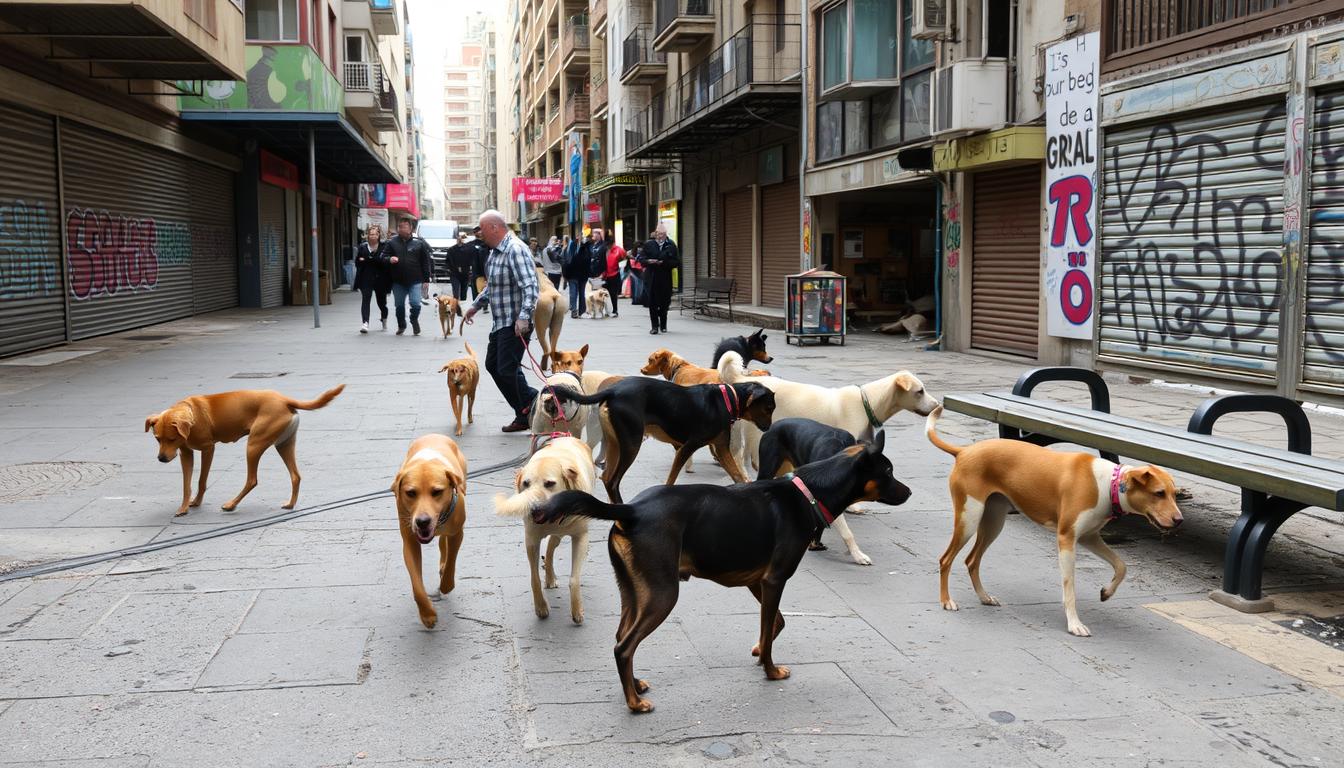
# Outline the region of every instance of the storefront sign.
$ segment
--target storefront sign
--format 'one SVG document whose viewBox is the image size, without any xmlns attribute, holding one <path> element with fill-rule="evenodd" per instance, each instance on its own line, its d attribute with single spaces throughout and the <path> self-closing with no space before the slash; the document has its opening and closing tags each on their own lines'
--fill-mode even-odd
<svg viewBox="0 0 1344 768">
<path fill-rule="evenodd" d="M 1099 33 L 1091 32 L 1052 46 L 1046 52 L 1046 215 L 1048 235 L 1043 295 L 1047 308 L 1047 331 L 1052 336 L 1091 340 L 1095 305 L 1094 272 L 1096 248 L 1096 187 L 1099 175 L 1098 122 Z"/>
<path fill-rule="evenodd" d="M 801 239 L 802 251 L 802 264 L 805 270 L 812 268 L 812 206 L 810 198 L 804 198 L 803 202 L 802 219 L 802 235 Z"/>
<path fill-rule="evenodd" d="M 386 189 L 386 207 L 407 212 L 415 218 L 419 218 L 418 206 L 414 188 L 410 185 L 404 184 L 387 184 Z"/>
<path fill-rule="evenodd" d="M 512 199 L 516 202 L 543 203 L 556 202 L 565 199 L 565 184 L 562 178 L 538 178 L 516 177 L 512 179 Z"/>
<path fill-rule="evenodd" d="M 934 150 L 934 170 L 942 172 L 951 171 L 980 171 L 998 165 L 1042 160 L 1045 156 L 1046 132 L 1044 128 L 1032 126 L 1006 128 L 986 134 L 958 138 L 936 146 Z M 884 166 L 884 177 L 888 169 Z M 892 158 L 892 163 L 899 167 Z"/>
<path fill-rule="evenodd" d="M 784 149 L 783 144 L 760 151 L 758 155 L 758 183 L 763 186 L 782 182 L 784 178 Z"/>
<path fill-rule="evenodd" d="M 846 259 L 860 259 L 864 258 L 863 247 L 864 234 L 862 230 L 846 230 L 843 234 L 843 247 L 842 256 Z"/>
<path fill-rule="evenodd" d="M 285 189 L 296 190 L 300 189 L 300 179 L 298 167 L 265 150 L 259 150 L 260 176 L 262 181 Z"/>
<path fill-rule="evenodd" d="M 378 225 L 386 240 L 389 230 L 389 216 L 387 208 L 360 208 L 357 217 L 357 226 L 360 231 L 366 232 L 370 225 Z"/>
<path fill-rule="evenodd" d="M 584 222 L 587 224 L 601 224 L 602 220 L 602 211 L 601 206 L 595 203 L 590 203 L 585 206 L 584 215 Z"/>
<path fill-rule="evenodd" d="M 640 187 L 645 186 L 646 178 L 639 174 L 618 174 L 599 177 L 590 184 L 585 186 L 585 192 L 592 194 L 617 186 Z"/>
</svg>

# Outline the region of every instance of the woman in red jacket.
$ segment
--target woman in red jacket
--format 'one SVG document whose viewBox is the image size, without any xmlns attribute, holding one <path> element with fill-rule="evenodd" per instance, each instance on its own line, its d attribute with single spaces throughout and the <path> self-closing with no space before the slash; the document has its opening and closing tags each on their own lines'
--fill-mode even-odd
<svg viewBox="0 0 1344 768">
<path fill-rule="evenodd" d="M 621 292 L 621 262 L 626 261 L 626 253 L 619 243 L 613 242 L 606 255 L 607 263 L 606 268 L 603 273 L 604 285 L 610 295 L 612 317 L 618 317 L 618 298 Z"/>
</svg>

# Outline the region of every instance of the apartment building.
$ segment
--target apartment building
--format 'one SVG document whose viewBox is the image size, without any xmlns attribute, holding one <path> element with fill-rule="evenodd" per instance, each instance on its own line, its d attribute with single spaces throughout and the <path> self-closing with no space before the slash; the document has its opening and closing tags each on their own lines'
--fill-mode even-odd
<svg viewBox="0 0 1344 768">
<path fill-rule="evenodd" d="M 474 222 L 481 212 L 495 205 L 496 187 L 493 178 L 496 163 L 494 143 L 496 134 L 494 106 L 497 102 L 494 91 L 495 43 L 494 19 L 477 13 L 467 20 L 462 44 L 453 62 L 445 66 L 444 83 L 444 217 L 461 223 Z"/>
</svg>

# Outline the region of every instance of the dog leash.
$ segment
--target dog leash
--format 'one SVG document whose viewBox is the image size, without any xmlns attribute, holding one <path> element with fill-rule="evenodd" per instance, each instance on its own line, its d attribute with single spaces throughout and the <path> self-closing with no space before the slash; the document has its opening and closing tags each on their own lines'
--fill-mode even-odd
<svg viewBox="0 0 1344 768">
<path fill-rule="evenodd" d="M 541 371 L 539 363 L 530 351 L 530 346 L 523 336 L 515 331 L 515 335 L 523 345 L 530 362 L 531 371 L 536 375 L 541 382 L 544 389 L 548 390 L 553 398 L 559 401 L 555 394 L 555 388 L 547 379 Z M 563 403 L 559 403 L 558 418 L 551 421 L 563 422 L 567 430 L 573 430 L 564 411 Z M 565 434 L 572 434 L 571 432 Z"/>
<path fill-rule="evenodd" d="M 836 518 L 811 492 L 801 478 L 792 472 L 784 475 L 802 494 L 810 504 L 812 510 L 824 527 L 829 527 Z"/>
</svg>

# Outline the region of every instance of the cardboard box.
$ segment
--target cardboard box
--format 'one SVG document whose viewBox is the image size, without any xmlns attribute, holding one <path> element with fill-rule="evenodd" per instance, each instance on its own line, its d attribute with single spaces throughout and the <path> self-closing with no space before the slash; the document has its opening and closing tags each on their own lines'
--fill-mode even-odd
<svg viewBox="0 0 1344 768">
<path fill-rule="evenodd" d="M 291 271 L 291 304 L 295 306 L 311 306 L 311 299 L 310 270 L 295 266 Z M 331 305 L 331 287 L 328 272 L 324 270 L 319 270 L 319 305 Z"/>
</svg>

